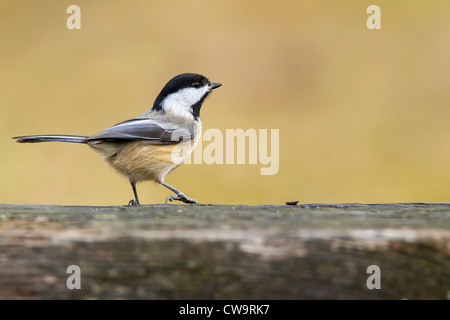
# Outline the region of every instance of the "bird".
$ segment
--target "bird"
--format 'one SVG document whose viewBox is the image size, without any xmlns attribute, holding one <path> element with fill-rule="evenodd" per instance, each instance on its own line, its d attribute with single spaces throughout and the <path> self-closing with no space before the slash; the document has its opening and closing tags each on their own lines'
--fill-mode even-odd
<svg viewBox="0 0 450 320">
<path fill-rule="evenodd" d="M 20 136 L 12 137 L 20 143 L 58 142 L 86 144 L 101 155 L 105 161 L 121 174 L 128 178 L 135 198 L 129 201 L 127 205 L 136 206 L 141 205 L 137 192 L 136 183 L 144 181 L 153 181 L 164 186 L 176 194 L 168 197 L 165 202 L 180 201 L 187 204 L 198 204 L 196 200 L 189 198 L 183 193 L 165 182 L 165 177 L 185 161 L 194 149 L 202 134 L 202 126 L 200 118 L 200 110 L 205 100 L 213 90 L 221 86 L 221 83 L 210 82 L 205 76 L 195 73 L 182 73 L 169 80 L 157 97 L 151 109 L 132 119 L 121 122 L 106 129 L 95 135 L 87 136 L 53 134 Z"/>
</svg>

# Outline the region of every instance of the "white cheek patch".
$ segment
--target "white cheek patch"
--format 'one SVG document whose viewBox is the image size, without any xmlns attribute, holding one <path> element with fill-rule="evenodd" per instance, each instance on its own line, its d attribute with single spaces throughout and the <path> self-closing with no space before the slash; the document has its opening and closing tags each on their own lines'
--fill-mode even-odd
<svg viewBox="0 0 450 320">
<path fill-rule="evenodd" d="M 185 88 L 178 91 L 169 95 L 163 100 L 162 105 L 163 109 L 167 112 L 170 112 L 176 115 L 188 118 L 192 118 L 192 106 L 203 98 L 204 95 L 208 92 L 209 88 L 208 86 L 204 86 L 200 88 Z"/>
</svg>

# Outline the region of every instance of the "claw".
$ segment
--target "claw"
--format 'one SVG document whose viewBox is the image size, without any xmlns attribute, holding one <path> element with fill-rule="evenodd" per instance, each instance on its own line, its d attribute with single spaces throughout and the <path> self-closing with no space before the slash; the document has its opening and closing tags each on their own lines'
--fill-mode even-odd
<svg viewBox="0 0 450 320">
<path fill-rule="evenodd" d="M 176 196 L 170 196 L 166 198 L 165 203 L 166 204 L 168 204 L 169 200 L 171 203 L 171 201 L 178 200 Z"/>
<path fill-rule="evenodd" d="M 132 199 L 128 202 L 128 206 L 138 206 L 140 205 L 136 200 Z"/>
<path fill-rule="evenodd" d="M 198 201 L 189 198 L 182 194 L 181 195 L 175 196 L 170 196 L 166 198 L 165 203 L 165 204 L 169 204 L 167 203 L 170 202 L 177 200 L 177 201 L 181 201 L 188 204 L 198 204 Z"/>
</svg>

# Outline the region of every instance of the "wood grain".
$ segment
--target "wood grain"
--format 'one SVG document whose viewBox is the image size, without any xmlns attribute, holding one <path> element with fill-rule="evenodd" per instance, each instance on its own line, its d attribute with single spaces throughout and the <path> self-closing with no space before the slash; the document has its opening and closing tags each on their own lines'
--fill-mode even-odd
<svg viewBox="0 0 450 320">
<path fill-rule="evenodd" d="M 138 207 L 100 207 L 33 205 L 0 205 L 0 299 L 448 299 L 450 295 L 450 203 L 401 203 L 395 204 L 307 204 L 292 206 L 153 205 Z M 381 290 L 370 290 L 366 287 L 367 269 L 371 265 L 379 265 L 381 272 Z M 66 285 L 68 265 L 78 265 L 81 270 L 81 290 L 69 290 Z"/>
</svg>

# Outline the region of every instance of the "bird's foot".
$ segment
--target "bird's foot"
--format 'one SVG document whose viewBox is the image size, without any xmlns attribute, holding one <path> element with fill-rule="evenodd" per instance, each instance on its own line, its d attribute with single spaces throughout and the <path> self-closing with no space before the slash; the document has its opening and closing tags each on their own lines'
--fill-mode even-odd
<svg viewBox="0 0 450 320">
<path fill-rule="evenodd" d="M 140 203 L 133 199 L 132 199 L 128 202 L 128 206 L 140 206 Z"/>
<path fill-rule="evenodd" d="M 189 198 L 184 195 L 184 194 L 181 193 L 176 196 L 170 196 L 165 200 L 165 204 L 169 203 L 167 202 L 177 201 L 181 201 L 187 204 L 198 204 L 198 201 Z"/>
</svg>

